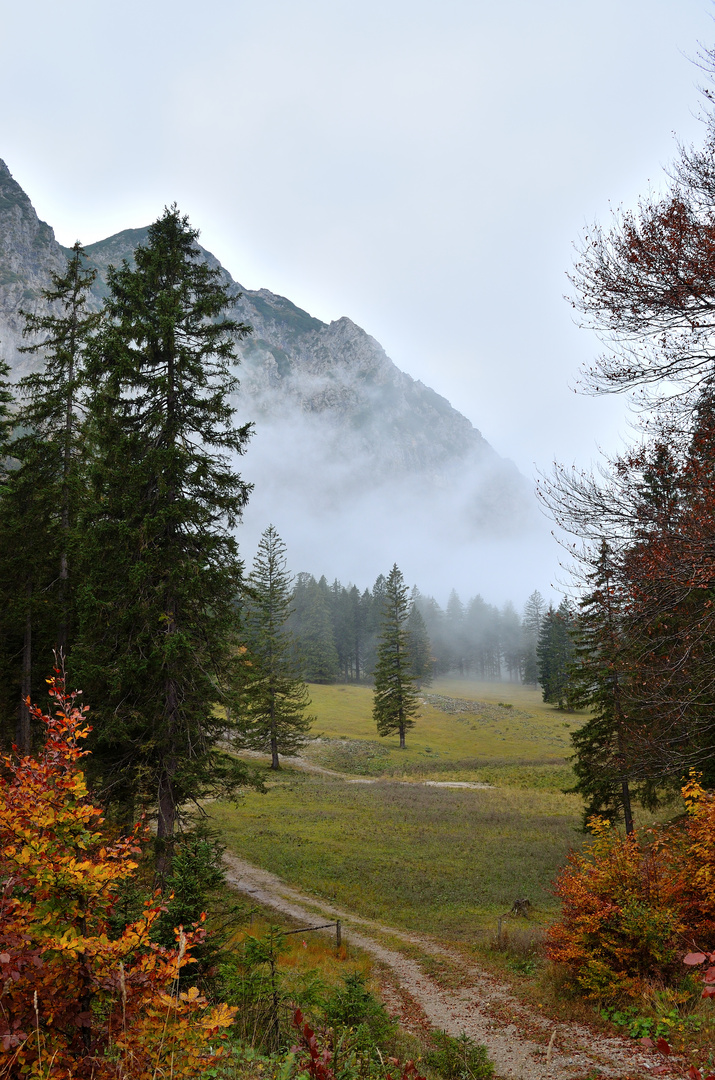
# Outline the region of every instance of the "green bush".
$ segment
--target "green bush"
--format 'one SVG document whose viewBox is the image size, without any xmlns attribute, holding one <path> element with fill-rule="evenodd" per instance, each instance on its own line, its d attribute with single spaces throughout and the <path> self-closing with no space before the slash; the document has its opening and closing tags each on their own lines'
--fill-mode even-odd
<svg viewBox="0 0 715 1080">
<path fill-rule="evenodd" d="M 384 1049 L 387 1043 L 394 1039 L 398 1025 L 392 1020 L 382 1004 L 366 986 L 365 977 L 357 971 L 344 976 L 343 985 L 336 988 L 324 1001 L 323 1010 L 327 1023 L 333 1027 L 352 1029 L 352 1043 L 360 1051 L 370 1051 L 376 1048 Z"/>
<path fill-rule="evenodd" d="M 457 1039 L 444 1032 L 438 1031 L 433 1034 L 432 1038 L 435 1048 L 424 1056 L 426 1064 L 446 1080 L 489 1080 L 493 1075 L 493 1066 L 488 1059 L 486 1048 L 474 1042 L 463 1032 Z"/>
</svg>

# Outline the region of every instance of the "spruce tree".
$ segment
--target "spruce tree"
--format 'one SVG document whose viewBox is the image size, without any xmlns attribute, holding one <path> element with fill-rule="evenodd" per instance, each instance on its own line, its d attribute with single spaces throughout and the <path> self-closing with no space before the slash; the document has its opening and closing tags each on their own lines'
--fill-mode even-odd
<svg viewBox="0 0 715 1080">
<path fill-rule="evenodd" d="M 13 412 L 14 396 L 9 379 L 10 369 L 8 364 L 0 358 L 0 485 L 6 479 L 9 467 L 10 444 L 12 432 L 15 422 Z"/>
<path fill-rule="evenodd" d="M 374 678 L 373 718 L 376 723 L 379 736 L 386 736 L 398 731 L 400 748 L 405 748 L 405 732 L 413 726 L 418 707 L 416 684 L 409 647 L 408 622 L 410 607 L 407 588 L 401 572 L 395 563 L 385 583 L 381 627 Z"/>
<path fill-rule="evenodd" d="M 0 589 L 4 618 L 0 697 L 18 713 L 17 743 L 25 752 L 31 748 L 30 714 L 25 703 L 28 696 L 37 696 L 53 663 L 53 650 L 66 652 L 73 605 L 69 587 L 70 552 L 76 519 L 83 492 L 81 420 L 77 399 L 82 382 L 83 354 L 99 323 L 99 315 L 88 311 L 87 300 L 95 272 L 84 270 L 84 253 L 78 241 L 74 246 L 64 274 L 52 274 L 52 288 L 41 292 L 50 309 L 42 315 L 24 313 L 24 337 L 37 339 L 20 351 L 41 354 L 43 367 L 19 381 L 17 407 L 12 418 L 17 433 L 9 449 L 13 462 L 6 472 L 0 526 Z"/>
<path fill-rule="evenodd" d="M 431 646 L 424 619 L 418 606 L 419 592 L 415 587 L 412 593 L 411 601 L 406 625 L 408 640 L 408 646 L 411 659 L 412 670 L 417 686 L 429 685 L 432 680 L 432 673 L 433 663 Z"/>
<path fill-rule="evenodd" d="M 8 496 L 9 488 L 8 483 L 17 465 L 17 461 L 13 459 L 11 446 L 14 423 L 14 396 L 9 379 L 9 365 L 0 359 L 0 745 L 10 745 L 14 740 L 22 747 L 15 730 L 20 687 L 15 689 L 11 673 L 16 667 L 17 645 L 14 639 L 14 627 L 10 605 L 14 592 L 9 573 L 8 558 L 12 550 L 12 530 L 8 528 L 9 505 Z"/>
<path fill-rule="evenodd" d="M 45 472 L 52 489 L 46 493 L 55 511 L 46 526 L 52 531 L 57 565 L 56 582 L 56 647 L 67 652 L 71 608 L 70 587 L 70 555 L 78 513 L 84 495 L 83 466 L 83 425 L 82 406 L 85 353 L 100 324 L 101 315 L 88 309 L 88 298 L 97 271 L 85 268 L 85 252 L 78 240 L 73 246 L 64 274 L 52 273 L 53 287 L 41 293 L 52 307 L 49 314 L 24 313 L 23 336 L 40 339 L 21 348 L 22 352 L 42 354 L 44 367 L 22 379 L 19 385 L 22 402 L 19 421 L 28 432 L 21 442 L 27 444 L 28 457 L 40 460 L 46 457 Z"/>
<path fill-rule="evenodd" d="M 304 745 L 314 718 L 305 712 L 309 704 L 307 687 L 296 670 L 293 639 L 287 625 L 291 609 L 291 582 L 286 567 L 285 546 L 273 526 L 269 525 L 262 535 L 248 582 L 244 627 L 246 651 L 243 664 L 244 682 L 238 740 L 240 745 L 271 754 L 271 769 L 280 769 L 279 755 L 295 753 Z"/>
<path fill-rule="evenodd" d="M 565 599 L 556 611 L 551 604 L 543 619 L 537 648 L 537 654 L 539 669 L 539 682 L 542 688 L 542 695 L 544 702 L 556 704 L 559 709 L 565 708 L 569 697 L 570 681 L 574 651 L 572 634 L 573 620 L 571 609 Z"/>
<path fill-rule="evenodd" d="M 53 649 L 56 645 L 56 607 L 53 601 L 52 588 L 57 576 L 56 550 L 53 527 L 56 523 L 54 493 L 56 476 L 52 454 L 44 451 L 41 441 L 28 433 L 11 443 L 11 466 L 7 471 L 0 499 L 0 593 L 2 612 L 3 639 L 0 666 L 0 693 L 6 732 L 14 725 L 13 740 L 24 753 L 30 752 L 32 736 L 31 714 L 26 702 L 43 684 L 53 664 Z"/>
<path fill-rule="evenodd" d="M 523 668 L 522 629 L 521 621 L 512 603 L 507 602 L 500 613 L 498 623 L 500 642 L 500 657 L 503 661 L 506 668 L 509 679 L 513 681 L 521 681 Z"/>
<path fill-rule="evenodd" d="M 538 682 L 538 670 L 537 647 L 542 621 L 544 616 L 545 602 L 543 597 L 537 589 L 529 597 L 526 603 L 522 622 L 523 678 L 524 683 L 535 686 Z"/>
<path fill-rule="evenodd" d="M 574 769 L 577 779 L 574 789 L 585 799 L 585 821 L 596 814 L 613 819 L 622 813 L 627 834 L 633 831 L 630 783 L 632 768 L 630 751 L 638 726 L 633 719 L 624 685 L 631 679 L 628 643 L 622 624 L 622 600 L 618 586 L 615 559 L 607 543 L 602 541 L 589 578 L 589 592 L 582 598 L 574 633 L 574 661 L 570 679 L 570 701 L 574 707 L 591 709 L 589 717 L 583 726 L 572 735 L 574 750 Z M 642 801 L 648 802 L 647 791 L 639 792 Z"/>
<path fill-rule="evenodd" d="M 147 245 L 135 249 L 135 265 L 109 269 L 104 321 L 88 357 L 91 503 L 84 517 L 80 635 L 72 672 L 93 703 L 93 764 L 107 796 L 129 807 L 138 799 L 156 806 L 160 872 L 166 872 L 181 808 L 190 800 L 230 792 L 245 779 L 245 769 L 219 751 L 217 744 L 227 729 L 222 707 L 230 704 L 238 679 L 238 617 L 234 598 L 243 588 L 243 573 L 234 532 L 250 490 L 233 468 L 231 455 L 243 453 L 251 425 L 235 428 L 229 397 L 238 385 L 230 367 L 236 362 L 235 342 L 251 329 L 221 316 L 231 301 L 217 270 L 207 267 L 196 244 L 197 233 L 174 205 L 149 228 Z"/>
<path fill-rule="evenodd" d="M 295 635 L 295 653 L 299 661 L 304 678 L 308 681 L 323 684 L 336 682 L 339 672 L 339 659 L 336 647 L 330 607 L 331 593 L 324 576 L 318 583 L 311 574 L 303 573 L 297 575 L 293 598 L 293 614 L 291 618 L 291 625 Z"/>
</svg>

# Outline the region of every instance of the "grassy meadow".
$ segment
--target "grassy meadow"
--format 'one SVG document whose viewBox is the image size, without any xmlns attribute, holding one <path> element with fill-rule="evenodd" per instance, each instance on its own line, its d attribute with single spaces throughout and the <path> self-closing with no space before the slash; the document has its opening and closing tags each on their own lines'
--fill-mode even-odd
<svg viewBox="0 0 715 1080">
<path fill-rule="evenodd" d="M 319 737 L 306 749 L 305 756 L 321 765 L 357 775 L 384 776 L 405 779 L 465 780 L 528 788 L 545 787 L 559 792 L 574 780 L 567 760 L 570 754 L 570 731 L 582 721 L 577 715 L 564 713 L 542 702 L 540 692 L 510 683 L 480 683 L 472 680 L 440 679 L 423 692 L 423 702 L 414 728 L 407 734 L 407 749 L 400 751 L 397 737 L 378 738 L 371 715 L 372 689 L 360 686 L 311 686 L 312 710 L 317 719 L 312 732 Z"/>
<path fill-rule="evenodd" d="M 407 750 L 399 751 L 397 736 L 378 739 L 371 716 L 372 691 L 361 686 L 310 686 L 315 740 L 305 749 L 306 758 L 345 775 L 349 780 L 287 768 L 267 776 L 267 794 L 249 793 L 238 807 L 215 803 L 209 809 L 231 850 L 307 891 L 394 926 L 429 931 L 447 939 L 465 942 L 493 932 L 497 916 L 508 910 L 516 897 L 529 897 L 540 920 L 556 910 L 549 886 L 570 848 L 580 845 L 580 799 L 562 792 L 571 780 L 569 728 L 580 720 L 542 704 L 539 693 L 513 684 L 486 684 L 444 678 L 426 689 L 416 726 L 407 734 Z M 457 781 L 490 784 L 490 789 L 432 787 L 429 782 Z"/>
</svg>

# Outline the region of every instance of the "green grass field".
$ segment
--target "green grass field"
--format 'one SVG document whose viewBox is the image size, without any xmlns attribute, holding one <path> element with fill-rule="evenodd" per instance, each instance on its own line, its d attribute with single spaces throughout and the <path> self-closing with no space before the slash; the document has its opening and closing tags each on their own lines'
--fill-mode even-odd
<svg viewBox="0 0 715 1080">
<path fill-rule="evenodd" d="M 427 930 L 452 939 L 467 940 L 486 926 L 495 927 L 497 915 L 508 910 L 516 897 L 528 897 L 543 913 L 554 908 L 548 884 L 571 844 L 579 842 L 574 830 L 579 810 L 572 797 L 539 791 L 445 789 L 381 780 L 371 784 L 347 784 L 339 780 L 286 771 L 265 795 L 251 793 L 237 810 L 224 804 L 212 806 L 211 813 L 230 849 L 308 891 L 395 926 Z"/>
<path fill-rule="evenodd" d="M 371 713 L 373 692 L 365 686 L 311 686 L 312 710 L 317 718 L 313 733 L 321 737 L 307 749 L 306 756 L 324 766 L 361 775 L 419 779 L 470 780 L 524 787 L 548 787 L 558 791 L 570 785 L 573 777 L 566 761 L 570 753 L 570 731 L 582 721 L 543 703 L 538 692 L 509 683 L 492 684 L 456 679 L 442 679 L 425 689 L 420 714 L 413 729 L 408 732 L 406 750 L 399 751 L 397 736 L 378 739 Z"/>
<path fill-rule="evenodd" d="M 438 681 L 424 691 L 425 702 L 401 752 L 395 738 L 378 739 L 371 716 L 372 690 L 354 686 L 310 686 L 317 739 L 306 748 L 305 757 L 339 772 L 375 781 L 371 783 L 348 783 L 340 779 L 288 769 L 269 775 L 267 794 L 249 793 L 239 807 L 213 803 L 210 811 L 230 850 L 280 875 L 284 880 L 355 911 L 399 927 L 426 930 L 455 941 L 469 941 L 494 930 L 497 916 L 509 909 L 516 897 L 528 897 L 545 919 L 555 908 L 550 883 L 570 848 L 580 846 L 580 799 L 562 792 L 571 780 L 569 729 L 581 721 L 543 704 L 537 692 L 509 684 L 486 684 L 454 679 Z M 427 786 L 427 780 L 492 783 L 489 789 L 458 789 Z"/>
</svg>

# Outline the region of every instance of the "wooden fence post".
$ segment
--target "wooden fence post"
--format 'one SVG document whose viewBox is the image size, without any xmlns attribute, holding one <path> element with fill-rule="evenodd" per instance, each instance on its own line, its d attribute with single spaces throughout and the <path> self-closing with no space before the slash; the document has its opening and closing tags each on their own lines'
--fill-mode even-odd
<svg viewBox="0 0 715 1080">
<path fill-rule="evenodd" d="M 336 922 L 336 949 L 340 949 L 341 945 L 341 920 L 338 919 Z"/>
</svg>

